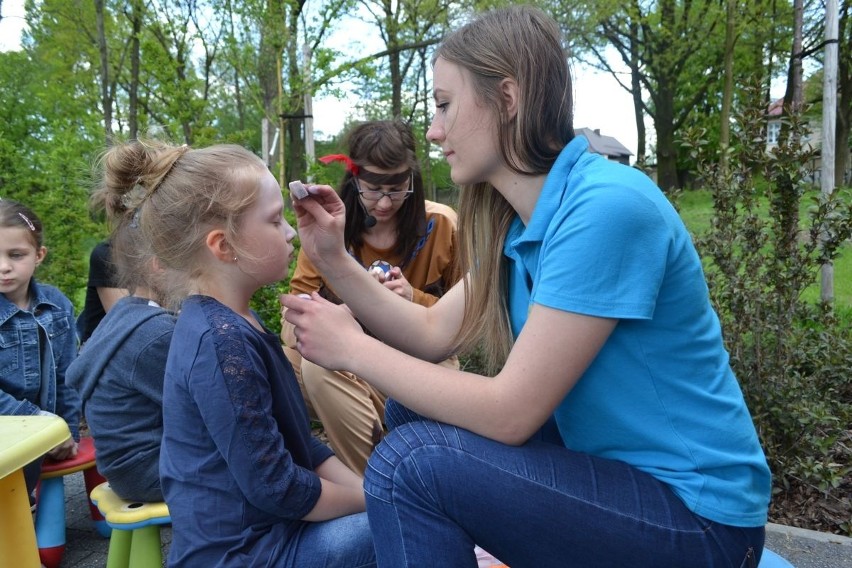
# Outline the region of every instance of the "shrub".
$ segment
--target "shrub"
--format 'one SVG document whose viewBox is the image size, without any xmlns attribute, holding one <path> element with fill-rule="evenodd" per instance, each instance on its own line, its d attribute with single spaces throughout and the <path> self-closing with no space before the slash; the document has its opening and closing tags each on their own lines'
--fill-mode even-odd
<svg viewBox="0 0 852 568">
<path fill-rule="evenodd" d="M 852 338 L 849 309 L 834 310 L 834 306 L 806 304 L 801 293 L 816 280 L 821 265 L 834 259 L 852 231 L 852 209 L 848 192 L 838 191 L 830 196 L 817 196 L 805 219 L 800 219 L 800 202 L 809 187 L 805 167 L 813 152 L 801 143 L 807 128 L 800 115 L 789 114 L 779 146 L 767 153 L 765 136 L 766 120 L 758 89 L 751 89 L 751 103 L 735 117 L 738 144 L 727 150 L 727 166 L 704 153 L 703 132 L 688 132 L 685 141 L 701 180 L 713 194 L 713 217 L 710 229 L 695 240 L 705 264 L 710 296 L 719 314 L 731 360 L 751 410 L 774 477 L 773 490 L 777 498 L 790 491 L 819 492 L 826 499 L 844 503 L 845 511 L 832 526 L 819 528 L 850 533 L 850 472 L 849 425 L 852 421 Z"/>
<path fill-rule="evenodd" d="M 251 301 L 251 307 L 260 317 L 262 322 L 271 332 L 279 334 L 281 329 L 280 304 L 278 299 L 279 295 L 289 292 L 289 283 L 296 265 L 296 261 L 300 249 L 298 237 L 293 241 L 294 249 L 291 259 L 288 278 L 284 281 L 269 285 L 263 287 L 254 294 Z M 296 224 L 295 213 L 290 209 L 285 209 L 284 215 L 290 225 L 295 228 Z"/>
</svg>

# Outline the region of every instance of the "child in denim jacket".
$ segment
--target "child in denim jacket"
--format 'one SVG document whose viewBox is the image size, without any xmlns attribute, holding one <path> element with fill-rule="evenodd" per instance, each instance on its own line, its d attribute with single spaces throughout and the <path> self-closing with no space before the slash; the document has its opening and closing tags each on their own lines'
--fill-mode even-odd
<svg viewBox="0 0 852 568">
<path fill-rule="evenodd" d="M 0 199 L 0 415 L 58 415 L 66 421 L 73 437 L 52 449 L 47 455 L 57 461 L 76 456 L 79 437 L 80 400 L 76 392 L 65 384 L 65 371 L 77 352 L 73 307 L 69 299 L 53 286 L 38 283 L 33 276 L 35 270 L 44 260 L 47 250 L 43 245 L 43 226 L 37 216 L 27 207 L 15 201 Z M 32 492 L 39 476 L 42 460 L 38 459 L 24 469 L 28 490 Z"/>
</svg>

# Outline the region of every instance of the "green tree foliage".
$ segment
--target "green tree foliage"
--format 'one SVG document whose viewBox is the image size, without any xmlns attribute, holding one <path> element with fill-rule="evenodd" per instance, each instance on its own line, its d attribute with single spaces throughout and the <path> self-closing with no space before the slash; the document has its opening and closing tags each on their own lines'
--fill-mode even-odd
<svg viewBox="0 0 852 568">
<path fill-rule="evenodd" d="M 360 4 L 369 15 L 386 49 L 381 59 L 381 71 L 390 79 L 381 86 L 389 91 L 384 95 L 390 107 L 382 114 L 393 117 L 400 117 L 411 120 L 417 111 L 416 106 L 428 104 L 421 96 L 423 89 L 420 80 L 422 76 L 421 70 L 429 61 L 422 55 L 426 49 L 439 41 L 443 30 L 447 27 L 450 14 L 450 3 L 443 0 L 409 0 L 394 2 L 387 0 L 374 1 L 360 0 Z M 365 82 L 364 90 L 374 85 Z"/>
<path fill-rule="evenodd" d="M 596 24 L 596 32 L 607 39 L 616 50 L 631 74 L 629 86 L 622 83 L 641 103 L 643 110 L 654 119 L 656 127 L 656 162 L 658 182 L 664 190 L 683 185 L 677 177 L 677 149 L 675 143 L 675 133 L 696 110 L 698 103 L 709 100 L 706 94 L 722 75 L 725 11 L 716 1 L 680 2 L 674 0 L 664 0 L 659 2 L 645 3 L 633 1 L 626 4 L 601 1 L 591 15 Z M 607 57 L 600 49 L 599 39 L 592 37 L 585 43 L 599 66 L 609 67 Z M 637 91 L 637 87 L 647 94 L 647 100 Z"/>
<path fill-rule="evenodd" d="M 36 276 L 40 280 L 57 286 L 73 300 L 85 285 L 86 263 L 86 250 L 93 246 L 98 230 L 87 214 L 85 208 L 88 192 L 88 160 L 98 148 L 98 142 L 88 134 L 92 125 L 97 133 L 97 117 L 93 120 L 85 101 L 91 94 L 79 78 L 85 74 L 57 58 L 36 62 L 25 52 L 0 53 L 0 177 L 0 196 L 18 200 L 30 206 L 43 221 L 49 254 Z M 56 53 L 48 49 L 47 57 Z"/>
<path fill-rule="evenodd" d="M 811 157 L 811 151 L 800 143 L 805 126 L 799 115 L 791 115 L 789 129 L 795 134 L 767 154 L 762 90 L 759 84 L 749 90 L 750 100 L 735 117 L 734 137 L 727 168 L 720 168 L 714 152 L 709 153 L 703 131 L 694 130 L 687 135 L 685 147 L 696 162 L 701 180 L 712 192 L 715 209 L 711 230 L 695 239 L 705 262 L 711 297 L 720 315 L 731 360 L 753 415 L 773 473 L 777 501 L 793 490 L 841 501 L 838 489 L 851 471 L 848 426 L 852 421 L 852 312 L 847 307 L 836 311 L 830 306 L 810 306 L 802 300 L 802 292 L 815 281 L 821 265 L 835 258 L 852 233 L 852 195 L 847 191 L 816 198 L 800 231 L 792 235 L 788 232 L 790 210 L 797 210 L 809 184 L 804 166 Z M 850 532 L 840 522 L 827 530 Z"/>
<path fill-rule="evenodd" d="M 576 7 L 570 4 L 544 1 L 544 5 L 555 4 L 554 12 L 568 33 L 574 54 L 582 61 L 610 73 L 633 98 L 638 137 L 638 160 L 656 165 L 658 182 L 664 190 L 687 185 L 692 169 L 688 156 L 677 144 L 677 133 L 689 127 L 706 129 L 710 145 L 717 146 L 724 91 L 723 71 L 727 5 L 711 1 L 689 2 L 670 0 L 652 2 L 599 0 Z M 735 14 L 731 40 L 733 77 L 763 76 L 765 97 L 768 105 L 770 80 L 786 71 L 791 41 L 792 3 L 767 0 L 748 2 L 730 0 Z M 646 158 L 644 118 L 652 117 L 655 129 L 654 158 Z M 741 95 L 739 89 L 740 81 L 735 80 L 731 99 L 735 102 Z M 612 59 L 613 49 L 626 71 L 622 72 Z M 809 14 L 812 22 L 819 19 L 812 10 Z"/>
</svg>

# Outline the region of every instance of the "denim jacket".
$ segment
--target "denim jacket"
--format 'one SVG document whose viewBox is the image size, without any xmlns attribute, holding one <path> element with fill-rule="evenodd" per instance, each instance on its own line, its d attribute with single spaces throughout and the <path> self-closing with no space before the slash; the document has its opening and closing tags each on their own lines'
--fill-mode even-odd
<svg viewBox="0 0 852 568">
<path fill-rule="evenodd" d="M 43 410 L 59 415 L 66 421 L 75 440 L 79 440 L 80 402 L 79 395 L 65 383 L 66 369 L 77 353 L 73 306 L 66 296 L 52 286 L 39 284 L 32 278 L 30 286 L 30 295 L 33 299 L 31 311 L 22 310 L 0 293 L 0 415 L 34 415 Z M 40 350 L 40 342 L 46 340 L 48 349 Z"/>
</svg>

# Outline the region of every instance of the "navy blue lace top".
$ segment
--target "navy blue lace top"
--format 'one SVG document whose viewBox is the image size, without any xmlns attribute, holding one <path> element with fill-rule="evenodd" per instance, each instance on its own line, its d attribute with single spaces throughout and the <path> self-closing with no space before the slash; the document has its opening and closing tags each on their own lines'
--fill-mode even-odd
<svg viewBox="0 0 852 568">
<path fill-rule="evenodd" d="M 322 487 L 314 469 L 333 454 L 329 448 L 312 436 L 307 411 L 294 375 L 276 335 L 256 330 L 242 317 L 212 298 L 194 295 L 184 302 L 177 322 L 167 361 L 163 399 L 164 431 L 160 468 L 163 491 L 173 521 L 173 537 L 169 559 L 169 566 L 251 566 L 255 560 L 274 558 L 281 542 L 301 526 L 301 519 L 317 502 Z"/>
</svg>

